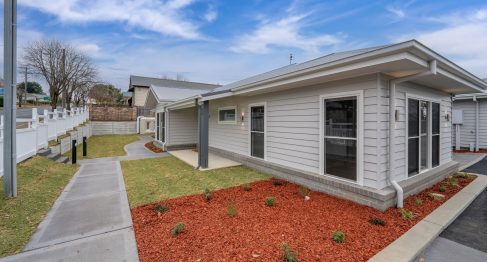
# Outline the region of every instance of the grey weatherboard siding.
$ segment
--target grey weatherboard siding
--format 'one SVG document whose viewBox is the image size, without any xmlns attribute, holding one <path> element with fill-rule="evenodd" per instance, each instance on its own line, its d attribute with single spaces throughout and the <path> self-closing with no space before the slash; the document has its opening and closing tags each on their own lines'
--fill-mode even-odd
<svg viewBox="0 0 487 262">
<path fill-rule="evenodd" d="M 468 99 L 456 100 L 453 103 L 453 108 L 458 109 L 463 111 L 463 123 L 460 128 L 460 144 L 461 148 L 469 148 L 471 143 L 475 144 L 476 121 L 475 117 L 476 107 L 476 102 L 472 101 L 472 98 Z M 478 98 L 479 108 L 479 149 L 487 149 L 487 98 Z M 453 125 L 452 132 L 452 146 L 455 147 L 456 143 L 456 131 Z"/>
</svg>

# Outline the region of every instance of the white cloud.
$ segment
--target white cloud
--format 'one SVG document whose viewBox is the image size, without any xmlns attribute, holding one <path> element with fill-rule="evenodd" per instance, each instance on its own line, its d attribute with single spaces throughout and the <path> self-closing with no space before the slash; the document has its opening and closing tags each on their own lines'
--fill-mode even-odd
<svg viewBox="0 0 487 262">
<path fill-rule="evenodd" d="M 204 19 L 208 22 L 212 22 L 217 18 L 218 14 L 214 7 L 212 6 L 210 6 L 204 15 Z"/>
<path fill-rule="evenodd" d="M 101 1 L 91 0 L 59 0 L 55 1 L 35 0 L 19 0 L 19 4 L 40 10 L 47 13 L 57 16 L 61 21 L 70 22 L 108 22 L 115 21 L 124 22 L 131 26 L 138 27 L 148 30 L 171 36 L 175 36 L 187 39 L 197 39 L 201 37 L 196 24 L 183 16 L 183 9 L 192 4 L 194 0 L 175 0 L 167 1 L 141 0 L 105 0 Z"/>
<path fill-rule="evenodd" d="M 402 9 L 395 7 L 390 6 L 385 9 L 393 16 L 393 18 L 398 20 L 403 19 L 406 15 L 405 11 Z"/>
<path fill-rule="evenodd" d="M 482 77 L 487 77 L 487 9 L 481 9 L 466 13 L 450 15 L 440 18 L 433 18 L 429 21 L 436 21 L 441 23 L 442 27 L 436 30 L 426 31 L 400 36 L 397 40 L 402 41 L 402 40 L 414 38 L 418 40 L 439 53 L 448 57 L 461 66 L 474 73 Z"/>
<path fill-rule="evenodd" d="M 291 16 L 275 21 L 263 21 L 255 31 L 238 38 L 236 44 L 231 49 L 232 51 L 237 52 L 264 53 L 269 53 L 273 46 L 287 47 L 299 49 L 309 52 L 319 52 L 320 47 L 334 45 L 340 43 L 341 39 L 339 35 L 335 35 L 325 34 L 317 36 L 305 36 L 300 32 L 303 26 L 302 20 L 307 16 L 305 15 L 291 15 Z"/>
</svg>

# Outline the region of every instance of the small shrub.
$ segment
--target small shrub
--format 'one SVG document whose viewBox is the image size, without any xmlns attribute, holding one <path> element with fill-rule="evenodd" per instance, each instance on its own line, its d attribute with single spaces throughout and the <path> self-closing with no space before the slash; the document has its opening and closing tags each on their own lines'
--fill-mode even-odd
<svg viewBox="0 0 487 262">
<path fill-rule="evenodd" d="M 414 199 L 414 205 L 417 206 L 421 206 L 422 204 L 423 203 L 421 198 L 417 197 Z"/>
<path fill-rule="evenodd" d="M 234 203 L 229 203 L 231 204 L 228 204 L 227 208 L 227 212 L 228 216 L 232 218 L 237 216 L 237 211 L 236 207 Z"/>
<path fill-rule="evenodd" d="M 250 184 L 247 183 L 242 186 L 242 187 L 244 191 L 250 191 L 251 189 Z"/>
<path fill-rule="evenodd" d="M 299 195 L 303 197 L 305 197 L 309 196 L 311 191 L 308 188 L 300 186 L 298 190 Z"/>
<path fill-rule="evenodd" d="M 435 201 L 439 201 L 443 199 L 443 197 L 441 195 L 430 192 L 429 191 L 428 195 L 430 198 L 431 199 Z"/>
<path fill-rule="evenodd" d="M 402 218 L 406 220 L 410 220 L 414 218 L 415 214 L 411 211 L 404 208 L 403 208 L 399 210 L 400 213 Z"/>
<path fill-rule="evenodd" d="M 184 231 L 184 224 L 182 222 L 178 222 L 180 223 L 177 223 L 171 231 L 171 233 L 173 236 L 177 236 L 178 235 L 182 232 Z"/>
<path fill-rule="evenodd" d="M 340 231 L 336 231 L 334 232 L 333 232 L 332 236 L 332 240 L 336 242 L 337 243 L 344 243 L 345 241 L 345 233 L 344 233 Z"/>
<path fill-rule="evenodd" d="M 453 175 L 454 178 L 459 178 L 470 179 L 471 177 L 472 176 L 468 173 L 464 172 L 459 172 Z"/>
<path fill-rule="evenodd" d="M 283 184 L 283 182 L 279 180 L 273 180 L 272 184 L 275 186 L 282 186 Z"/>
<path fill-rule="evenodd" d="M 164 213 L 165 212 L 169 210 L 169 207 L 164 205 L 162 205 L 159 203 L 157 203 L 154 207 L 154 211 L 158 214 Z"/>
<path fill-rule="evenodd" d="M 265 204 L 268 206 L 274 206 L 275 204 L 275 198 L 273 197 L 267 197 L 265 200 Z"/>
<path fill-rule="evenodd" d="M 280 244 L 283 251 L 283 255 L 284 259 L 285 262 L 297 262 L 297 253 L 293 250 L 292 249 L 289 245 L 284 242 Z"/>
<path fill-rule="evenodd" d="M 455 186 L 459 186 L 458 181 L 458 179 L 453 177 L 449 179 L 447 183 L 449 187 L 450 186 L 452 187 Z"/>
<path fill-rule="evenodd" d="M 439 192 L 446 192 L 447 188 L 447 186 L 445 185 L 441 185 L 439 188 Z"/>
<path fill-rule="evenodd" d="M 370 223 L 374 225 L 376 225 L 385 226 L 386 224 L 387 223 L 383 220 L 379 218 L 373 217 L 372 216 L 369 220 L 369 224 Z"/>
<path fill-rule="evenodd" d="M 204 191 L 204 197 L 206 201 L 210 201 L 212 196 L 211 192 L 207 187 Z"/>
</svg>

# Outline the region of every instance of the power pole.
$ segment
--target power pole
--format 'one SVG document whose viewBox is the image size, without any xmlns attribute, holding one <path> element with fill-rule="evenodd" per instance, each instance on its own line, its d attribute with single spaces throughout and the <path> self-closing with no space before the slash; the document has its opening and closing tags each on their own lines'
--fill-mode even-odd
<svg viewBox="0 0 487 262">
<path fill-rule="evenodd" d="M 4 138 L 3 142 L 4 148 L 4 168 L 3 172 L 4 182 L 4 197 L 17 197 L 16 157 L 16 76 L 16 45 L 17 47 L 16 23 L 17 9 L 16 11 L 17 1 L 15 0 L 4 0 L 4 72 L 5 84 L 4 117 Z"/>
<path fill-rule="evenodd" d="M 28 68 L 29 67 L 25 66 L 24 77 L 24 83 L 25 81 L 24 89 L 24 94 L 25 96 L 24 101 L 28 100 L 27 99 L 28 81 Z"/>
</svg>

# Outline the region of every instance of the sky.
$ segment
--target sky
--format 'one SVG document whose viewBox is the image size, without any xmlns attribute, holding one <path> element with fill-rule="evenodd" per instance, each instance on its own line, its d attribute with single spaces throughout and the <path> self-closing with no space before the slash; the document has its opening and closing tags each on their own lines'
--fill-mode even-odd
<svg viewBox="0 0 487 262">
<path fill-rule="evenodd" d="M 180 74 L 190 81 L 225 84 L 289 64 L 289 55 L 293 53 L 293 62 L 299 63 L 334 52 L 394 43 L 411 39 L 416 39 L 478 76 L 483 78 L 487 77 L 487 1 L 462 1 L 454 0 L 432 1 L 370 1 L 278 0 L 113 0 L 18 0 L 18 60 L 22 59 L 23 49 L 28 43 L 41 39 L 55 39 L 69 43 L 92 58 L 100 73 L 99 80 L 125 90 L 129 87 L 129 75 L 138 75 L 154 77 L 175 77 Z M 3 75 L 3 47 L 0 51 L 1 74 Z M 3 0 L 1 9 L 3 17 Z"/>
</svg>

